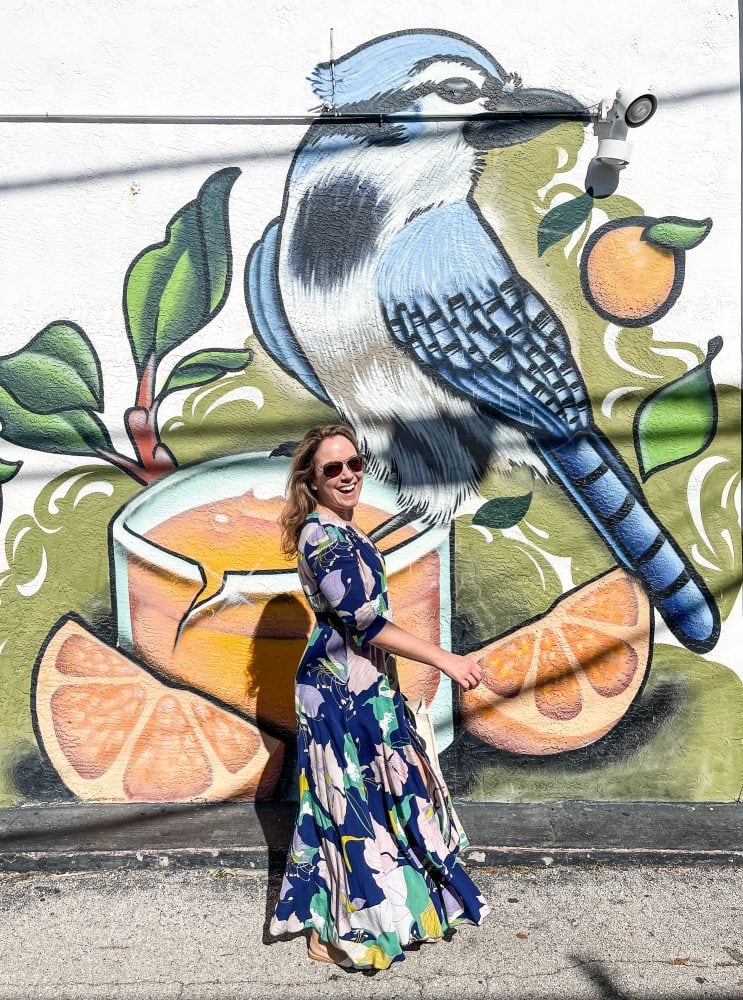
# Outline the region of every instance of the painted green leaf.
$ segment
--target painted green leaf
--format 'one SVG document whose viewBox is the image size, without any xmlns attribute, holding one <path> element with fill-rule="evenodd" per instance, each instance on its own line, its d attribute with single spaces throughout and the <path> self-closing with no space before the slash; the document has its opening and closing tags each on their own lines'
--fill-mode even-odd
<svg viewBox="0 0 743 1000">
<path fill-rule="evenodd" d="M 537 234 L 537 251 L 539 257 L 552 246 L 571 234 L 588 219 L 593 207 L 594 199 L 589 193 L 585 192 L 574 199 L 559 204 L 548 212 L 539 222 Z"/>
<path fill-rule="evenodd" d="M 488 501 L 479 508 L 472 519 L 472 524 L 484 526 L 489 528 L 502 529 L 510 528 L 516 524 L 527 514 L 532 498 L 532 492 L 522 496 L 500 497 Z"/>
<path fill-rule="evenodd" d="M 72 409 L 50 414 L 35 413 L 24 408 L 5 390 L 0 387 L 0 421 L 2 437 L 14 444 L 46 452 L 79 455 L 92 455 L 99 449 L 112 449 L 112 444 L 106 428 L 94 413 L 83 409 Z"/>
<path fill-rule="evenodd" d="M 15 476 L 21 467 L 22 462 L 6 462 L 0 459 L 0 485 L 7 483 Z M 0 491 L 0 518 L 2 518 L 3 506 L 3 497 L 1 489 Z"/>
<path fill-rule="evenodd" d="M 76 409 L 101 411 L 103 404 L 103 391 L 100 364 L 93 345 L 80 327 L 68 321 L 56 321 L 45 327 L 23 348 L 0 359 L 0 385 L 24 407 L 36 413 L 47 414 Z"/>
<path fill-rule="evenodd" d="M 643 481 L 658 470 L 681 462 L 699 453 L 707 447 L 715 433 L 717 422 L 717 403 L 715 389 L 710 370 L 711 361 L 720 351 L 723 338 L 715 337 L 709 342 L 707 355 L 704 361 L 679 378 L 655 391 L 645 399 L 636 412 L 633 431 L 636 452 Z"/>
<path fill-rule="evenodd" d="M 174 391 L 206 384 L 219 378 L 226 373 L 240 371 L 250 364 L 253 355 L 251 350 L 208 350 L 195 353 L 184 358 L 176 365 L 159 394 L 160 398 Z"/>
<path fill-rule="evenodd" d="M 660 247 L 677 251 L 686 251 L 698 246 L 706 237 L 712 228 L 712 220 L 709 218 L 699 221 L 690 220 L 673 217 L 667 217 L 646 228 L 642 234 L 641 239 Z"/>
<path fill-rule="evenodd" d="M 228 215 L 228 201 L 231 188 L 240 173 L 239 168 L 225 168 L 209 177 L 195 199 L 178 211 L 168 223 L 164 242 L 146 248 L 134 259 L 127 272 L 124 285 L 124 308 L 126 327 L 137 369 L 140 376 L 152 354 L 158 362 L 172 349 L 203 328 L 223 306 L 230 288 L 232 268 Z"/>
<path fill-rule="evenodd" d="M 21 461 L 15 462 L 7 462 L 0 459 L 0 484 L 4 484 L 10 481 L 18 472 L 23 464 Z"/>
</svg>

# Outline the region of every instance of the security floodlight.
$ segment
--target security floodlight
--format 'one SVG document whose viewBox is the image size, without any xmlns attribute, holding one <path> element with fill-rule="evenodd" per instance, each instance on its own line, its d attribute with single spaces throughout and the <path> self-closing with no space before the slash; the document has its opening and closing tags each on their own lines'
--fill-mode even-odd
<svg viewBox="0 0 743 1000">
<path fill-rule="evenodd" d="M 650 91 L 644 92 L 625 86 L 618 89 L 616 93 L 616 98 L 613 105 L 616 116 L 622 118 L 628 127 L 635 128 L 646 123 L 653 115 L 657 108 L 657 99 Z"/>
<path fill-rule="evenodd" d="M 650 91 L 630 86 L 623 86 L 617 90 L 615 99 L 611 102 L 607 100 L 602 101 L 594 127 L 595 134 L 599 137 L 598 149 L 594 159 L 600 163 L 621 170 L 630 162 L 633 146 L 627 139 L 628 128 L 636 128 L 646 123 L 653 115 L 657 108 L 657 99 Z"/>
</svg>

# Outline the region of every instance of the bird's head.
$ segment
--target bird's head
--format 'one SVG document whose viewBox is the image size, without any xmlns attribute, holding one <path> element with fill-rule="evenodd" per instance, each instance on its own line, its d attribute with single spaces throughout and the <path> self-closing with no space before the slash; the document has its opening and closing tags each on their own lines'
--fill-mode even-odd
<svg viewBox="0 0 743 1000">
<path fill-rule="evenodd" d="M 524 87 L 516 74 L 508 74 L 488 52 L 470 40 L 447 32 L 427 30 L 398 33 L 378 38 L 361 46 L 334 62 L 319 64 L 310 78 L 314 91 L 324 106 L 336 112 L 361 115 L 460 115 L 465 120 L 449 127 L 458 129 L 465 141 L 475 150 L 483 151 L 525 142 L 560 123 L 560 117 L 538 117 L 539 111 L 570 117 L 586 112 L 584 106 L 571 96 L 557 91 Z M 425 121 L 394 124 L 399 142 L 420 137 L 427 128 Z M 505 112 L 525 115 L 504 121 L 476 117 L 494 112 Z"/>
</svg>

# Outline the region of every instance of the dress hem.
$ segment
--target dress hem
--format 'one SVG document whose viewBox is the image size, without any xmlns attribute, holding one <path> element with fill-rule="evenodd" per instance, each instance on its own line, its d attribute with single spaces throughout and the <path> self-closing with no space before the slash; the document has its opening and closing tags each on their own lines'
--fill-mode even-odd
<svg viewBox="0 0 743 1000">
<path fill-rule="evenodd" d="M 405 960 L 403 949 L 412 947 L 418 944 L 445 940 L 444 936 L 448 930 L 455 930 L 463 925 L 480 927 L 492 909 L 487 905 L 482 909 L 479 921 L 464 915 L 448 920 L 441 920 L 442 934 L 438 936 L 412 937 L 408 942 L 404 943 L 398 938 L 400 951 L 390 957 L 390 961 L 385 965 L 370 963 L 359 964 L 354 962 L 350 955 L 346 955 L 346 959 L 336 964 L 344 968 L 352 968 L 361 970 L 372 969 L 386 969 L 396 961 Z M 323 928 L 314 921 L 310 919 L 303 922 L 303 926 L 295 930 L 280 929 L 275 931 L 271 926 L 268 931 L 269 936 L 278 938 L 287 935 L 291 937 L 301 936 L 307 930 L 316 930 L 321 944 L 330 945 L 339 951 L 343 951 L 343 944 L 356 943 L 347 941 L 342 938 L 326 938 L 322 937 Z M 361 942 L 367 947 L 374 947 L 375 941 Z M 288 921 L 284 920 L 280 922 L 285 925 Z"/>
</svg>

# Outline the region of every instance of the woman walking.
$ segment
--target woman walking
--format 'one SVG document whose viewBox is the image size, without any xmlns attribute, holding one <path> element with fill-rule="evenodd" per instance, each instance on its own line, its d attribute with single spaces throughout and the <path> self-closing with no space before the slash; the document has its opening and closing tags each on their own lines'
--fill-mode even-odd
<svg viewBox="0 0 743 1000">
<path fill-rule="evenodd" d="M 451 653 L 394 625 L 388 606 L 384 557 L 352 519 L 363 482 L 363 464 L 352 429 L 339 424 L 312 429 L 295 450 L 289 478 L 288 500 L 280 518 L 285 552 L 297 556 L 301 584 L 317 619 L 297 671 L 295 704 L 298 726 L 299 810 L 279 899 L 269 929 L 273 936 L 310 928 L 309 957 L 351 968 L 384 968 L 405 958 L 401 947 L 420 941 L 438 941 L 447 928 L 466 922 L 479 925 L 491 910 L 456 856 L 470 842 L 459 825 L 447 787 L 433 769 L 398 687 L 394 653 L 438 668 L 466 690 L 478 685 L 483 670 L 474 660 Z"/>
</svg>

